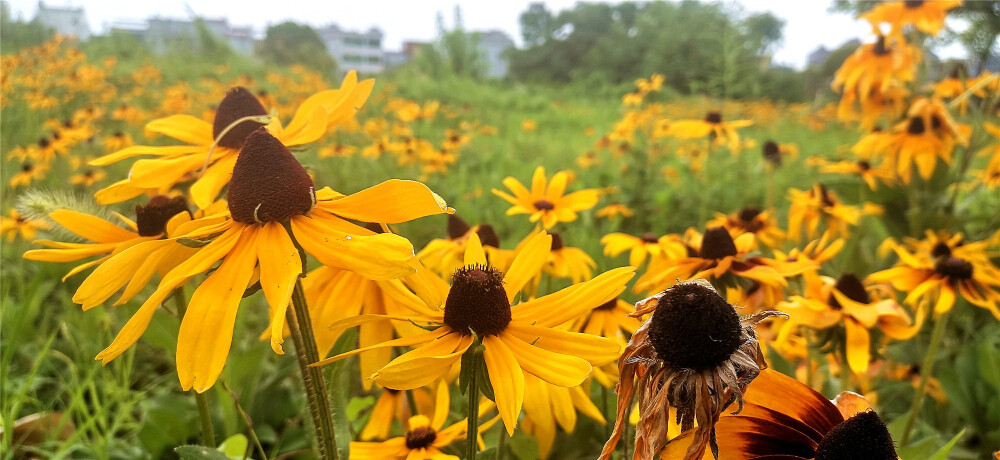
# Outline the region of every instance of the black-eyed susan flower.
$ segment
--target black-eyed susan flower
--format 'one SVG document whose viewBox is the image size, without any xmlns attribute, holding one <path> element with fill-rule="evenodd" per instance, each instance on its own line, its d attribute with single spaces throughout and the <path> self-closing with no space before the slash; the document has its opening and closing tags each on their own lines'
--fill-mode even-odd
<svg viewBox="0 0 1000 460">
<path fill-rule="evenodd" d="M 772 210 L 762 210 L 756 207 L 745 207 L 728 215 L 717 213 L 715 219 L 707 223 L 705 227 L 725 227 L 735 238 L 744 233 L 751 233 L 755 235 L 755 240 L 770 248 L 778 247 L 784 238 L 784 233 L 778 226 L 777 220 Z"/>
<path fill-rule="evenodd" d="M 1000 310 L 996 307 L 1000 299 L 1000 271 L 990 260 L 989 241 L 973 242 L 964 240 L 958 235 L 958 241 L 938 241 L 929 249 L 926 244 L 891 245 L 899 259 L 897 266 L 868 275 L 869 280 L 891 284 L 896 290 L 906 293 L 905 303 L 913 305 L 924 298 L 933 302 L 935 314 L 939 314 L 952 310 L 958 293 L 971 304 L 987 309 L 1000 321 Z"/>
<path fill-rule="evenodd" d="M 117 131 L 109 136 L 103 138 L 102 144 L 107 151 L 114 152 L 130 147 L 134 144 L 133 140 L 130 134 L 121 131 Z"/>
<path fill-rule="evenodd" d="M 15 188 L 29 186 L 34 181 L 44 179 L 49 169 L 49 165 L 46 163 L 37 164 L 29 161 L 22 164 L 19 171 L 11 177 L 9 184 L 10 188 Z"/>
<path fill-rule="evenodd" d="M 912 164 L 916 164 L 919 175 L 925 180 L 930 179 L 934 172 L 939 158 L 947 164 L 951 165 L 953 149 L 957 145 L 967 145 L 967 128 L 956 124 L 941 102 L 927 99 L 918 99 L 912 104 L 908 114 L 909 118 L 894 126 L 891 134 L 884 144 L 884 153 L 895 168 L 899 178 L 908 185 L 912 176 Z"/>
<path fill-rule="evenodd" d="M 635 438 L 635 459 L 655 458 L 663 448 L 667 434 L 669 407 L 677 409 L 676 418 L 684 431 L 697 426 L 690 446 L 686 451 L 667 458 L 700 459 L 708 447 L 717 459 L 719 455 L 714 426 L 725 408 L 735 401 L 743 406 L 743 393 L 766 364 L 753 327 L 761 321 L 781 313 L 766 311 L 741 320 L 734 308 L 704 280 L 678 284 L 654 296 L 638 302 L 633 317 L 652 313 L 632 337 L 618 363 L 620 380 L 616 387 L 618 406 L 614 430 L 600 456 L 601 460 L 610 458 L 622 434 L 634 395 L 637 391 L 640 415 Z"/>
<path fill-rule="evenodd" d="M 883 113 L 858 115 L 855 103 L 860 103 L 862 110 L 870 111 L 882 107 L 893 107 L 893 104 L 885 104 L 884 98 L 892 99 L 894 88 L 901 89 L 899 83 L 911 82 L 915 77 L 916 66 L 923 57 L 917 48 L 902 41 L 895 41 L 879 35 L 875 43 L 865 44 L 859 47 L 852 55 L 848 57 L 837 71 L 831 84 L 833 90 L 843 94 L 838 109 L 838 117 L 849 122 L 865 115 L 872 122 Z M 874 98 L 879 104 L 871 105 L 867 103 Z"/>
<path fill-rule="evenodd" d="M 884 24 L 891 24 L 890 35 L 901 39 L 904 26 L 912 25 L 922 32 L 934 36 L 943 28 L 947 11 L 961 5 L 962 0 L 898 0 L 884 3 L 876 6 L 858 17 L 870 22 L 875 33 L 880 33 L 879 25 Z"/>
<path fill-rule="evenodd" d="M 624 252 L 629 251 L 629 265 L 639 268 L 647 259 L 656 260 L 663 258 L 669 258 L 674 259 L 684 257 L 688 252 L 686 247 L 677 235 L 669 234 L 658 237 L 652 233 L 646 233 L 641 236 L 635 236 L 617 232 L 606 235 L 599 241 L 604 247 L 604 254 L 611 257 L 615 257 Z"/>
<path fill-rule="evenodd" d="M 689 253 L 684 257 L 675 259 L 665 258 L 654 260 L 637 282 L 635 288 L 637 292 L 659 292 L 675 284 L 677 280 L 686 281 L 696 279 L 705 279 L 721 285 L 749 287 L 755 283 L 767 288 L 769 300 L 775 297 L 787 283 L 777 263 L 765 264 L 762 257 L 750 257 L 749 253 L 753 250 L 755 242 L 753 233 L 743 233 L 735 238 L 723 227 L 710 227 L 703 235 L 693 231 L 688 232 Z"/>
<path fill-rule="evenodd" d="M 89 169 L 70 177 L 70 183 L 76 185 L 80 185 L 85 187 L 89 187 L 102 180 L 106 177 L 106 173 L 107 172 Z"/>
<path fill-rule="evenodd" d="M 776 371 L 764 369 L 746 389 L 739 414 L 723 414 L 714 427 L 717 436 L 721 458 L 744 459 L 771 458 L 793 460 L 859 459 L 874 460 L 898 460 L 894 444 L 886 426 L 863 397 L 851 392 L 843 392 L 832 402 L 807 386 Z M 699 441 L 698 430 L 690 430 L 667 444 L 662 454 L 664 458 L 680 458 Z"/>
<path fill-rule="evenodd" d="M 782 165 L 784 157 L 797 157 L 799 152 L 798 147 L 794 144 L 782 144 L 772 140 L 767 140 L 762 145 L 762 157 L 766 163 L 778 167 Z"/>
<path fill-rule="evenodd" d="M 211 123 L 190 115 L 175 115 L 153 121 L 146 125 L 146 131 L 170 137 L 188 144 L 162 147 L 133 146 L 91 161 L 92 166 L 103 166 L 138 156 L 154 155 L 158 158 L 137 160 L 132 166 L 128 178 L 122 181 L 129 186 L 125 188 L 119 183 L 98 192 L 95 196 L 101 203 L 120 202 L 137 196 L 148 189 L 159 189 L 194 179 L 190 192 L 192 200 L 200 210 L 210 205 L 229 180 L 240 149 L 248 135 L 266 124 L 256 120 L 244 119 L 248 117 L 267 117 L 268 112 L 253 93 L 242 87 L 236 87 L 228 91 L 220 104 Z M 339 123 L 354 115 L 367 99 L 374 82 L 370 79 L 358 83 L 356 73 L 350 72 L 345 79 L 340 89 L 323 91 L 313 95 L 302 103 L 290 123 L 286 127 L 276 120 L 266 125 L 268 130 L 285 145 L 292 146 L 305 144 L 318 140 L 330 125 Z"/>
<path fill-rule="evenodd" d="M 597 266 L 596 262 L 580 248 L 571 247 L 566 245 L 560 233 L 551 232 L 552 242 L 548 260 L 543 266 L 542 272 L 558 279 L 568 279 L 573 283 L 578 283 L 590 279 L 593 271 Z"/>
<path fill-rule="evenodd" d="M 805 296 L 792 296 L 788 301 L 780 303 L 776 308 L 789 314 L 790 320 L 785 323 L 776 341 L 780 342 L 796 327 L 803 325 L 820 331 L 821 345 L 829 345 L 834 349 L 842 351 L 850 370 L 859 374 L 866 372 L 870 361 L 872 344 L 869 331 L 877 326 L 886 335 L 896 340 L 907 340 L 917 332 L 922 324 L 922 319 L 914 326 L 908 314 L 898 305 L 893 297 L 876 288 L 867 288 L 855 274 L 846 273 L 836 280 L 829 277 L 813 277 L 808 280 Z"/>
<path fill-rule="evenodd" d="M 432 418 L 422 415 L 415 415 L 409 418 L 406 425 L 407 430 L 404 436 L 392 438 L 382 442 L 350 442 L 350 459 L 369 460 L 460 460 L 457 456 L 445 454 L 441 450 L 455 441 L 463 439 L 467 436 L 467 420 L 462 420 L 446 428 L 444 426 L 447 420 L 449 403 L 446 390 L 442 398 L 440 394 L 435 397 L 435 405 Z M 496 422 L 496 418 L 480 426 L 484 429 Z"/>
<path fill-rule="evenodd" d="M 438 297 L 445 299 L 441 309 L 418 315 L 387 317 L 394 320 L 428 325 L 426 332 L 345 353 L 320 361 L 320 365 L 379 348 L 399 346 L 416 346 L 412 351 L 402 354 L 369 378 L 384 386 L 402 390 L 423 386 L 445 375 L 475 342 L 480 341 L 484 347 L 485 367 L 494 392 L 496 404 L 509 434 L 513 434 L 525 397 L 525 372 L 554 385 L 568 387 L 579 385 L 589 376 L 592 366 L 614 361 L 621 347 L 611 339 L 566 331 L 556 328 L 614 297 L 624 290 L 625 284 L 633 275 L 634 268 L 627 267 L 611 270 L 586 282 L 573 285 L 557 292 L 513 305 L 519 292 L 541 269 L 551 245 L 551 236 L 540 231 L 518 252 L 505 275 L 489 264 L 476 234 L 472 234 L 465 255 L 465 265 L 454 273 L 451 286 Z M 344 320 L 333 327 L 349 327 L 371 321 L 380 320 L 387 316 L 369 316 Z"/>
<path fill-rule="evenodd" d="M 344 219 L 391 224 L 450 211 L 439 197 L 422 184 L 408 181 L 388 181 L 352 195 L 342 195 L 327 188 L 315 192 L 312 179 L 283 144 L 261 127 L 248 136 L 237 158 L 228 192 L 228 213 L 209 216 L 192 222 L 208 221 L 212 224 L 181 236 L 200 240 L 213 239 L 165 275 L 156 290 L 123 328 L 112 344 L 97 356 L 105 363 L 115 358 L 135 342 L 145 329 L 157 307 L 174 289 L 221 261 L 220 265 L 195 290 L 181 323 L 176 358 L 181 388 L 204 392 L 214 384 L 226 361 L 233 332 L 236 311 L 246 289 L 258 280 L 271 309 L 269 332 L 272 349 L 282 354 L 285 313 L 297 280 L 303 272 L 303 260 L 297 246 L 327 266 L 353 271 L 369 279 L 394 279 L 415 273 L 412 245 L 405 238 L 393 234 L 377 234 Z"/>
<path fill-rule="evenodd" d="M 895 182 L 895 172 L 888 162 L 877 165 L 873 165 L 870 161 L 863 159 L 855 161 L 830 161 L 820 157 L 812 157 L 807 160 L 807 165 L 818 167 L 821 173 L 832 174 L 840 174 L 853 176 L 861 178 L 872 191 L 876 190 L 879 182 L 886 184 L 891 185 Z"/>
<path fill-rule="evenodd" d="M 372 407 L 367 421 L 359 436 L 362 441 L 369 441 L 389 438 L 392 428 L 393 422 L 397 420 L 404 424 L 412 415 L 425 414 L 434 414 L 437 398 L 424 388 L 411 390 L 418 414 L 411 414 L 404 392 L 387 388 L 383 388 L 381 393 Z M 436 391 L 443 391 L 446 396 L 448 392 L 448 386 L 442 382 L 435 386 Z"/>
<path fill-rule="evenodd" d="M 634 211 L 625 204 L 617 203 L 613 203 L 605 206 L 595 212 L 595 216 L 611 220 L 617 218 L 617 217 L 626 218 L 630 217 L 634 215 Z"/>
<path fill-rule="evenodd" d="M 793 188 L 789 189 L 788 195 L 791 202 L 788 213 L 788 236 L 790 240 L 797 241 L 801 240 L 803 224 L 806 228 L 805 237 L 812 238 L 817 235 L 820 223 L 825 223 L 826 229 L 832 232 L 833 236 L 839 235 L 848 236 L 850 227 L 858 225 L 861 217 L 866 213 L 874 213 L 879 211 L 869 206 L 862 208 L 841 203 L 836 193 L 828 189 L 822 184 L 816 184 L 813 188 L 805 191 Z"/>
<path fill-rule="evenodd" d="M 428 269 L 442 277 L 447 279 L 459 268 L 464 265 L 464 257 L 471 233 L 476 234 L 491 266 L 495 267 L 504 272 L 509 265 L 512 256 L 512 251 L 500 249 L 500 240 L 493 226 L 486 223 L 471 227 L 457 215 L 449 214 L 447 224 L 447 231 L 448 237 L 444 239 L 438 238 L 431 240 L 422 250 L 417 253 L 417 257 Z"/>
<path fill-rule="evenodd" d="M 546 180 L 544 167 L 539 166 L 534 171 L 530 191 L 516 179 L 512 177 L 504 178 L 503 183 L 514 195 L 493 188 L 493 193 L 514 205 L 507 210 L 507 215 L 524 214 L 530 214 L 530 222 L 540 222 L 544 229 L 550 229 L 560 222 L 570 222 L 576 220 L 578 212 L 593 208 L 599 199 L 599 191 L 595 189 L 586 189 L 564 194 L 570 178 L 569 172 L 563 171 L 556 172 L 550 180 Z"/>
<path fill-rule="evenodd" d="M 17 210 L 12 208 L 6 216 L 0 216 L 0 237 L 5 237 L 7 242 L 12 242 L 18 237 L 26 241 L 32 240 L 36 237 L 38 230 L 45 230 L 50 227 L 45 221 L 28 218 L 20 214 Z"/>
<path fill-rule="evenodd" d="M 705 138 L 711 136 L 713 144 L 720 145 L 727 145 L 732 152 L 738 152 L 741 146 L 740 137 L 737 130 L 754 124 L 751 120 L 724 121 L 721 112 L 715 111 L 709 111 L 703 120 L 677 120 L 672 122 L 667 130 L 666 135 L 688 140 Z"/>
</svg>

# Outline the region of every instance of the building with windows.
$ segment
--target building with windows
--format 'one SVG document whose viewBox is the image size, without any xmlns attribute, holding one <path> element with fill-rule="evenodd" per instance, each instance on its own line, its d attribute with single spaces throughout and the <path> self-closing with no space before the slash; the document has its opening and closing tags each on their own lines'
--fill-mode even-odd
<svg viewBox="0 0 1000 460">
<path fill-rule="evenodd" d="M 385 68 L 385 54 L 382 48 L 383 33 L 380 29 L 373 27 L 365 32 L 360 32 L 343 30 L 333 23 L 317 30 L 330 55 L 335 59 L 338 65 L 338 73 L 345 74 L 350 70 L 356 70 L 363 74 L 374 74 L 381 73 Z"/>
<path fill-rule="evenodd" d="M 54 7 L 46 6 L 43 2 L 39 1 L 38 6 L 38 11 L 35 20 L 45 26 L 54 30 L 57 34 L 76 37 L 79 41 L 86 41 L 90 39 L 91 31 L 83 7 Z"/>
<path fill-rule="evenodd" d="M 478 46 L 486 62 L 486 76 L 492 78 L 502 78 L 506 76 L 508 72 L 508 66 L 507 59 L 502 55 L 505 50 L 514 46 L 514 41 L 505 32 L 497 30 L 476 33 L 480 36 Z"/>
</svg>

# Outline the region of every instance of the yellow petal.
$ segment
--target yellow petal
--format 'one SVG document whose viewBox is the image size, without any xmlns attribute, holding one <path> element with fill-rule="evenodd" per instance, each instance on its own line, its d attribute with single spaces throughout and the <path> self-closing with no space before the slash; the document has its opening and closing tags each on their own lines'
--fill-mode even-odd
<svg viewBox="0 0 1000 460">
<path fill-rule="evenodd" d="M 552 236 L 542 231 L 532 237 L 523 247 L 519 249 L 504 278 L 504 286 L 508 299 L 512 301 L 518 292 L 541 271 L 542 267 L 548 259 L 551 247 Z"/>
<path fill-rule="evenodd" d="M 555 353 L 532 345 L 504 331 L 500 337 L 514 355 L 523 370 L 540 378 L 554 385 L 565 387 L 580 385 L 591 372 L 592 367 L 587 361 L 572 355 Z"/>
<path fill-rule="evenodd" d="M 392 179 L 353 194 L 317 203 L 319 207 L 341 217 L 366 222 L 391 224 L 405 222 L 421 217 L 446 213 L 454 213 L 453 209 L 448 208 L 444 200 L 422 183 L 414 181 Z"/>
<path fill-rule="evenodd" d="M 148 123 L 145 128 L 146 132 L 165 135 L 181 141 L 193 144 L 200 144 L 204 145 L 213 143 L 213 128 L 212 124 L 193 116 L 184 114 L 178 114 L 154 120 Z"/>
<path fill-rule="evenodd" d="M 61 226 L 85 239 L 100 243 L 112 243 L 124 241 L 140 237 L 137 234 L 98 217 L 66 209 L 59 209 L 48 215 Z"/>
<path fill-rule="evenodd" d="M 464 255 L 464 265 L 468 267 L 474 265 L 486 265 L 487 261 L 485 253 L 482 246 L 481 241 L 477 233 L 472 232 L 469 237 Z"/>
<path fill-rule="evenodd" d="M 524 395 L 524 376 L 515 356 L 502 340 L 496 336 L 488 335 L 483 338 L 485 349 L 484 354 L 488 375 L 494 391 L 496 404 L 508 433 L 512 436 L 522 407 Z"/>
<path fill-rule="evenodd" d="M 369 278 L 378 280 L 400 278 L 416 272 L 410 261 L 415 258 L 412 246 L 407 239 L 394 234 L 352 235 L 338 231 L 324 224 L 319 216 L 295 217 L 290 222 L 295 238 L 305 251 L 327 266 L 350 270 Z"/>
<path fill-rule="evenodd" d="M 256 247 L 260 270 L 260 284 L 271 310 L 271 347 L 277 354 L 283 354 L 282 348 L 285 314 L 297 279 L 302 272 L 301 258 L 297 249 L 283 226 L 276 222 L 270 222 L 258 230 Z"/>
</svg>

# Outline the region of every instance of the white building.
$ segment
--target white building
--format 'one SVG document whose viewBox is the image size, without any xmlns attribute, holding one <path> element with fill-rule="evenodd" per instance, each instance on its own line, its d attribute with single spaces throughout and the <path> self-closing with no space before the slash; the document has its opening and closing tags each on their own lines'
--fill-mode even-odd
<svg viewBox="0 0 1000 460">
<path fill-rule="evenodd" d="M 195 46 L 198 39 L 198 30 L 195 20 L 154 17 L 146 20 L 144 31 L 132 29 L 134 34 L 142 38 L 154 52 L 161 53 L 168 51 L 172 46 Z M 203 23 L 208 30 L 223 40 L 235 51 L 240 54 L 249 55 L 253 50 L 254 41 L 251 27 L 238 27 L 230 25 L 226 19 L 202 19 Z"/>
<path fill-rule="evenodd" d="M 332 24 L 316 30 L 329 53 L 336 61 L 338 65 L 338 72 L 342 75 L 351 70 L 355 70 L 363 74 L 375 74 L 380 73 L 385 69 L 384 52 L 382 48 L 383 33 L 377 28 L 373 27 L 365 32 L 348 31 L 340 29 L 337 25 Z"/>
<path fill-rule="evenodd" d="M 514 46 L 514 42 L 505 32 L 497 30 L 492 30 L 479 33 L 479 44 L 478 46 L 486 61 L 486 76 L 492 78 L 502 78 L 506 76 L 508 72 L 508 64 L 506 59 L 502 55 L 503 51 Z"/>
<path fill-rule="evenodd" d="M 38 7 L 38 11 L 35 20 L 45 26 L 54 30 L 57 34 L 69 36 L 74 36 L 81 41 L 86 41 L 90 38 L 91 32 L 83 7 L 71 8 L 73 7 L 49 7 L 39 0 Z"/>
</svg>

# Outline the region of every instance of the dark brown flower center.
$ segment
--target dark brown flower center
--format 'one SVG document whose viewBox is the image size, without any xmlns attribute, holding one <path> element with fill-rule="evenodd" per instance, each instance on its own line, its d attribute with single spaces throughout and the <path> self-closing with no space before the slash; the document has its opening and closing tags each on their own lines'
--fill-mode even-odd
<svg viewBox="0 0 1000 460">
<path fill-rule="evenodd" d="M 727 360 L 740 347 L 742 330 L 739 317 L 733 307 L 713 289 L 698 283 L 689 282 L 679 284 L 664 291 L 653 314 L 649 328 L 649 338 L 659 358 L 672 367 L 699 370 L 711 369 Z"/>
<path fill-rule="evenodd" d="M 484 247 L 489 246 L 496 248 L 500 247 L 499 237 L 492 225 L 486 224 L 480 224 L 478 227 L 476 232 L 480 239 L 481 243 Z"/>
<path fill-rule="evenodd" d="M 453 282 L 445 303 L 444 323 L 460 333 L 467 334 L 471 330 L 481 337 L 485 335 L 495 335 L 505 330 L 511 320 L 511 307 L 504 288 L 502 275 L 496 268 L 486 265 L 474 265 L 461 268 L 454 273 Z"/>
<path fill-rule="evenodd" d="M 887 428 L 874 411 L 866 411 L 857 414 L 840 423 L 827 432 L 816 449 L 815 460 L 853 460 L 857 459 L 874 460 L 894 460 L 898 458 L 892 438 Z"/>
<path fill-rule="evenodd" d="M 951 256 L 939 257 L 935 263 L 934 270 L 938 273 L 953 279 L 966 280 L 972 278 L 973 272 L 973 265 L 964 259 Z"/>
<path fill-rule="evenodd" d="M 44 137 L 39 139 L 38 143 L 39 147 L 44 148 L 42 149 L 47 148 L 50 144 L 50 140 L 47 138 L 45 138 Z"/>
<path fill-rule="evenodd" d="M 547 200 L 543 199 L 533 203 L 534 207 L 538 210 L 553 210 L 555 206 L 552 202 Z"/>
<path fill-rule="evenodd" d="M 910 118 L 907 127 L 907 131 L 909 134 L 918 135 L 923 134 L 926 130 L 925 123 L 922 117 L 915 116 Z"/>
<path fill-rule="evenodd" d="M 31 163 L 24 163 L 21 168 L 22 172 L 27 173 L 31 173 L 34 169 L 34 165 Z"/>
<path fill-rule="evenodd" d="M 447 218 L 447 233 L 449 239 L 456 239 L 465 235 L 472 228 L 462 219 L 454 214 L 449 214 Z"/>
<path fill-rule="evenodd" d="M 832 207 L 836 204 L 834 199 L 832 195 L 826 188 L 824 184 L 818 184 L 819 193 L 821 202 L 824 207 Z"/>
<path fill-rule="evenodd" d="M 873 48 L 873 53 L 877 56 L 884 56 L 890 54 L 890 51 L 886 44 L 885 37 L 883 36 L 879 36 L 878 39 Z"/>
<path fill-rule="evenodd" d="M 716 111 L 711 111 L 706 114 L 705 121 L 712 124 L 717 124 L 722 123 L 722 116 L 720 112 Z"/>
<path fill-rule="evenodd" d="M 866 304 L 870 302 L 870 297 L 863 284 L 857 276 L 851 273 L 844 273 L 835 283 L 834 288 L 849 299 L 862 304 Z M 836 297 L 831 294 L 828 301 L 829 305 L 839 311 L 842 307 Z"/>
<path fill-rule="evenodd" d="M 764 159 L 769 162 L 777 164 L 780 164 L 782 160 L 780 152 L 780 148 L 778 144 L 772 140 L 767 140 L 764 144 L 762 148 L 762 154 Z"/>
<path fill-rule="evenodd" d="M 645 243 L 652 244 L 658 243 L 658 238 L 655 234 L 648 232 L 644 234 L 639 238 Z"/>
<path fill-rule="evenodd" d="M 158 195 L 151 198 L 145 206 L 136 206 L 135 208 L 137 229 L 140 236 L 148 237 L 161 235 L 165 232 L 167 222 L 178 213 L 185 212 L 191 213 L 183 196 L 171 197 L 164 195 Z"/>
<path fill-rule="evenodd" d="M 871 165 L 868 161 L 864 160 L 861 160 L 856 163 L 859 168 L 862 172 L 867 171 L 871 169 Z"/>
<path fill-rule="evenodd" d="M 552 238 L 551 243 L 551 251 L 556 251 L 562 249 L 564 246 L 563 240 L 561 237 L 560 233 L 556 232 L 549 232 Z"/>
<path fill-rule="evenodd" d="M 728 256 L 733 256 L 737 255 L 737 250 L 734 241 L 727 230 L 723 227 L 713 227 L 706 230 L 702 240 L 699 256 L 704 259 L 721 259 Z"/>
<path fill-rule="evenodd" d="M 294 216 L 309 213 L 315 202 L 314 184 L 307 172 L 284 145 L 263 128 L 259 128 L 247 137 L 235 164 L 227 195 L 229 209 L 235 221 L 247 224 L 270 222 L 285 222 Z"/>
<path fill-rule="evenodd" d="M 904 4 L 907 8 L 914 9 L 918 8 L 922 6 L 924 2 L 924 0 L 904 0 Z"/>
<path fill-rule="evenodd" d="M 946 242 L 939 242 L 934 245 L 931 251 L 931 255 L 935 258 L 944 257 L 950 257 L 952 253 L 951 249 Z"/>
<path fill-rule="evenodd" d="M 432 427 L 420 427 L 406 433 L 405 438 L 405 444 L 407 448 L 412 450 L 426 448 L 432 445 L 436 439 L 437 433 Z"/>
<path fill-rule="evenodd" d="M 244 117 L 267 115 L 267 111 L 256 97 L 244 87 L 234 87 L 227 92 L 216 111 L 213 123 L 213 138 L 219 138 L 220 134 L 231 124 Z M 218 145 L 237 149 L 241 148 L 249 135 L 264 125 L 253 121 L 244 121 L 233 127 L 219 140 Z"/>
</svg>

